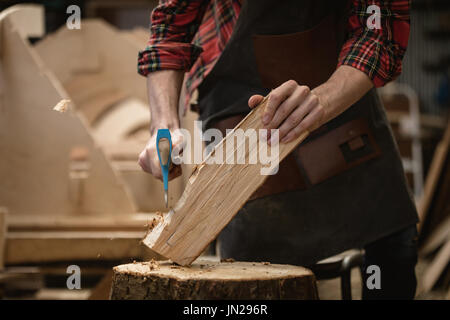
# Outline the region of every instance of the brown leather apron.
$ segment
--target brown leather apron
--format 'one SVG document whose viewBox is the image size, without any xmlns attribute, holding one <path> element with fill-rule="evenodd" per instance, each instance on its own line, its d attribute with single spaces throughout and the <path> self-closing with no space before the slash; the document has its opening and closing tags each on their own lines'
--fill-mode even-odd
<svg viewBox="0 0 450 320">
<path fill-rule="evenodd" d="M 406 185 L 399 157 L 381 105 L 373 90 L 354 106 L 335 119 L 318 129 L 290 155 L 280 163 L 279 173 L 269 177 L 221 234 L 221 256 L 243 260 L 268 260 L 275 262 L 309 265 L 320 259 L 353 247 L 360 247 L 373 240 L 416 222 L 417 216 Z M 267 94 L 269 90 L 290 79 L 313 88 L 326 81 L 336 68 L 337 58 L 343 40 L 345 16 L 337 10 L 345 1 L 334 1 L 335 8 L 326 1 L 293 1 L 247 0 L 244 4 L 234 32 L 221 57 L 211 73 L 200 87 L 200 104 L 201 118 L 207 121 L 206 127 L 215 127 L 224 132 L 237 124 L 249 110 L 246 104 L 250 94 Z M 390 175 L 395 181 L 391 196 L 381 197 L 385 204 L 369 210 L 364 205 L 372 206 L 373 189 L 386 187 L 389 179 L 377 180 L 377 174 Z M 380 226 L 373 226 L 378 210 L 385 210 L 379 213 Z M 364 184 L 357 183 L 358 176 Z M 397 200 L 400 204 L 388 204 Z"/>
</svg>

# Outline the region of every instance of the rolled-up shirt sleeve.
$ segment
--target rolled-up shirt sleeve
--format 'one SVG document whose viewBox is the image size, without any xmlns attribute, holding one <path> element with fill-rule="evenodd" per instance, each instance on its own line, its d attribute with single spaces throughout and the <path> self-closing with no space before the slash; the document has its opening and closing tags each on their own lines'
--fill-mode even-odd
<svg viewBox="0 0 450 320">
<path fill-rule="evenodd" d="M 202 0 L 160 0 L 159 5 L 151 12 L 150 37 L 148 43 L 145 49 L 139 52 L 138 59 L 138 72 L 145 76 L 149 73 L 154 71 L 168 69 L 183 70 L 187 72 L 203 50 L 199 46 L 192 44 L 192 40 L 202 21 L 203 17 L 208 1 Z"/>
<path fill-rule="evenodd" d="M 391 81 L 400 75 L 402 68 L 402 60 L 406 51 L 409 36 L 410 26 L 410 1 L 401 0 L 379 1 L 375 0 L 365 1 L 352 0 L 350 6 L 350 13 L 348 21 L 348 37 L 344 44 L 340 53 L 338 65 L 347 65 L 355 68 L 367 74 L 372 81 L 375 87 L 380 87 Z M 368 12 L 368 7 L 375 4 L 380 10 L 380 23 L 379 28 L 369 28 L 367 21 L 376 11 Z"/>
</svg>

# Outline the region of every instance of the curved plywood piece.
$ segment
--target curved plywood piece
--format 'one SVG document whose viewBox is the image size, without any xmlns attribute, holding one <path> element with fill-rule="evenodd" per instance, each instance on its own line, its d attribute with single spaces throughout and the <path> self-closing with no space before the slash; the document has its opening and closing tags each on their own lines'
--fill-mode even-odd
<svg viewBox="0 0 450 320">
<path fill-rule="evenodd" d="M 91 75 L 100 76 L 110 82 L 111 86 L 125 90 L 132 96 L 139 98 L 143 101 L 147 101 L 145 78 L 139 75 L 136 70 L 137 52 L 143 47 L 132 41 L 127 41 L 122 33 L 112 26 L 101 20 L 93 19 L 84 19 L 80 30 L 69 30 L 64 27 L 53 34 L 48 36 L 36 45 L 36 49 L 46 64 L 55 74 L 58 79 L 65 85 L 75 76 L 82 74 L 87 76 Z M 96 86 L 101 86 L 103 82 L 99 81 Z"/>
<path fill-rule="evenodd" d="M 95 144 L 82 118 L 73 113 L 63 114 L 53 111 L 52 107 L 62 99 L 69 97 L 52 73 L 47 70 L 33 48 L 24 40 L 8 15 L 4 15 L 0 21 L 1 35 L 0 41 L 3 85 L 0 109 L 0 148 L 2 156 L 0 162 L 0 203 L 8 208 L 12 215 L 19 214 L 125 214 L 135 211 L 135 206 L 123 182 L 115 173 L 102 152 Z M 70 197 L 69 153 L 77 146 L 83 146 L 88 152 L 89 169 L 88 174 L 82 184 L 80 201 L 74 203 Z"/>
<path fill-rule="evenodd" d="M 149 115 L 148 106 L 137 98 L 128 98 L 116 104 L 113 109 L 106 113 L 96 124 L 93 128 L 93 134 L 97 141 L 102 145 L 114 143 L 125 139 L 130 133 L 135 131 L 135 129 L 149 124 L 150 120 Z"/>
<path fill-rule="evenodd" d="M 95 124 L 98 120 L 112 108 L 121 101 L 127 98 L 127 94 L 125 91 L 118 89 L 111 89 L 104 92 L 99 93 L 97 96 L 84 103 L 79 105 L 79 109 L 83 114 L 88 122 L 91 126 Z M 146 119 L 148 116 L 148 110 L 147 113 Z"/>
</svg>

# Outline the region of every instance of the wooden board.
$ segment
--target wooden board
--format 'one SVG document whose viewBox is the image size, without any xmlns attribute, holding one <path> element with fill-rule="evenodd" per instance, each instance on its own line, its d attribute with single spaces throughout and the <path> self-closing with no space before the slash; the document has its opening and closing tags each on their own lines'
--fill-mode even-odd
<svg viewBox="0 0 450 320">
<path fill-rule="evenodd" d="M 198 261 L 190 267 L 184 267 L 176 266 L 167 261 L 158 263 L 151 261 L 142 263 L 136 263 L 118 266 L 113 269 L 114 273 L 111 294 L 111 299 L 187 299 L 191 300 L 202 299 L 314 299 L 318 297 L 315 278 L 311 271 L 302 267 L 264 263 L 238 262 L 220 262 Z"/>
<path fill-rule="evenodd" d="M 433 252 L 438 248 L 444 243 L 450 239 L 450 217 L 446 217 L 448 218 L 437 228 L 433 232 L 427 239 L 427 241 L 423 245 L 420 250 L 420 255 L 425 256 Z"/>
<path fill-rule="evenodd" d="M 135 206 L 125 185 L 116 174 L 102 152 L 95 144 L 82 118 L 74 113 L 61 114 L 52 110 L 53 106 L 61 100 L 68 97 L 61 85 L 43 64 L 33 48 L 23 39 L 7 16 L 0 19 L 1 37 L 0 42 L 3 85 L 2 90 L 3 95 L 0 105 L 0 148 L 2 155 L 0 162 L 0 203 L 8 208 L 11 215 L 20 214 L 51 214 L 55 213 L 66 215 L 75 213 L 104 214 L 127 214 L 135 211 Z M 69 156 L 71 149 L 81 145 L 89 151 L 89 174 L 83 185 L 82 201 L 75 203 L 70 200 Z"/>
<path fill-rule="evenodd" d="M 4 208 L 0 207 L 0 271 L 2 271 L 4 267 L 5 244 L 6 243 L 7 223 L 6 218 L 7 212 L 6 208 Z"/>
<path fill-rule="evenodd" d="M 108 270 L 106 273 L 92 291 L 88 299 L 91 300 L 108 300 L 110 296 L 112 282 L 113 272 L 112 270 Z"/>
<path fill-rule="evenodd" d="M 438 183 L 445 164 L 450 146 L 450 121 L 449 121 L 446 129 L 443 138 L 436 148 L 433 158 L 425 183 L 424 192 L 422 197 L 418 205 L 418 210 L 420 222 L 419 223 L 419 231 L 421 231 L 428 214 L 433 198 L 435 194 Z"/>
<path fill-rule="evenodd" d="M 143 213 L 136 214 L 113 216 L 71 216 L 49 215 L 35 215 L 31 216 L 25 215 L 19 215 L 11 216 L 8 222 L 8 227 L 9 231 L 19 232 L 42 231 L 102 231 L 145 231 L 152 220 L 158 216 L 157 213 Z"/>
<path fill-rule="evenodd" d="M 204 162 L 198 166 L 189 179 L 188 183 L 182 196 L 175 206 L 164 218 L 146 237 L 143 241 L 148 247 L 162 255 L 181 265 L 187 265 L 196 259 L 209 243 L 215 239 L 220 232 L 229 222 L 238 211 L 265 180 L 269 176 L 261 174 L 260 170 L 265 166 L 259 160 L 257 164 L 248 165 L 249 155 L 256 153 L 259 146 L 266 142 L 262 141 L 258 144 L 253 144 L 245 148 L 246 158 L 245 164 L 205 164 L 212 155 L 226 144 L 227 139 L 233 138 L 233 130 L 222 141 Z M 257 130 L 263 128 L 261 117 L 267 101 L 265 100 L 238 124 L 234 130 L 239 129 L 247 130 L 251 128 Z M 306 138 L 307 132 L 300 137 L 289 143 L 279 145 L 279 162 L 283 159 L 302 141 Z M 236 143 L 235 148 L 231 153 L 226 154 L 227 157 L 235 157 L 236 151 Z M 269 147 L 270 153 L 273 148 Z"/>
<path fill-rule="evenodd" d="M 421 280 L 422 282 L 422 291 L 426 292 L 430 291 L 436 283 L 442 274 L 448 266 L 450 262 L 450 239 L 448 239 L 441 249 L 440 249 L 431 263 L 428 267 Z"/>
<path fill-rule="evenodd" d="M 130 231 L 126 232 L 120 231 L 66 231 L 62 232 L 56 231 L 44 231 L 42 232 L 9 232 L 6 245 L 5 264 L 42 263 L 68 261 L 68 262 L 92 260 L 97 261 L 131 259 L 139 259 L 149 254 L 144 246 L 139 243 L 146 231 Z M 157 258 L 154 253 L 149 255 Z"/>
</svg>

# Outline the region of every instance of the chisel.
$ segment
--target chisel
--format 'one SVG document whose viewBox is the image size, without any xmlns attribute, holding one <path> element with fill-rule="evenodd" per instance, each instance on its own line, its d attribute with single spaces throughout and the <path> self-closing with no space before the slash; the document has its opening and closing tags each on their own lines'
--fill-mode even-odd
<svg viewBox="0 0 450 320">
<path fill-rule="evenodd" d="M 157 147 L 157 151 L 161 167 L 163 179 L 164 187 L 164 197 L 166 209 L 168 206 L 168 179 L 171 162 L 172 144 L 171 137 L 169 129 L 159 129 L 157 133 L 157 142 L 156 140 Z"/>
</svg>

